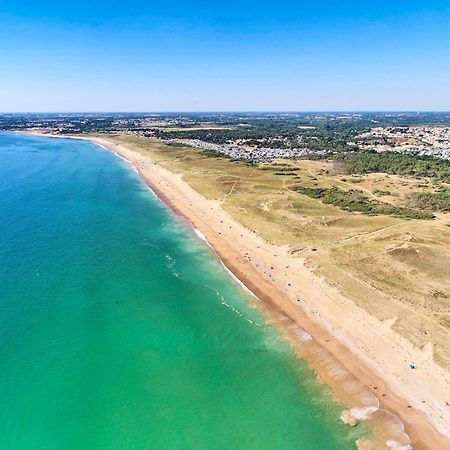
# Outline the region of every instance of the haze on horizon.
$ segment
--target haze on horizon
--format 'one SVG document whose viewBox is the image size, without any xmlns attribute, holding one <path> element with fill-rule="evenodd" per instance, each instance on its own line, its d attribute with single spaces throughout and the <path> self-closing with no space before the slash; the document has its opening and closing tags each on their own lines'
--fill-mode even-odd
<svg viewBox="0 0 450 450">
<path fill-rule="evenodd" d="M 160 3 L 143 1 L 125 2 L 101 0 L 95 3 L 84 0 L 68 6 L 54 0 L 41 2 L 25 1 L 0 4 L 0 112 L 118 111 L 291 111 L 450 110 L 450 3 L 445 0 L 360 2 L 353 0 L 315 4 L 301 0 L 278 3 L 265 1 L 227 2 L 226 7 L 207 1 L 183 2 L 175 0 Z"/>
</svg>

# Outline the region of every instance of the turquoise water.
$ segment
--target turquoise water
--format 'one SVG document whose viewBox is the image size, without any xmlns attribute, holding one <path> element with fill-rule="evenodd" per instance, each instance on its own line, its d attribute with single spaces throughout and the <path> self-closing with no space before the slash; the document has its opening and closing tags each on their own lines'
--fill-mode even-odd
<svg viewBox="0 0 450 450">
<path fill-rule="evenodd" d="M 0 449 L 60 449 L 215 449 L 273 449 L 336 450 L 354 448 L 355 431 L 339 422 L 339 407 L 331 402 L 329 393 L 317 384 L 305 364 L 295 359 L 288 345 L 277 341 L 277 331 L 265 325 L 259 312 L 250 307 L 250 301 L 225 272 L 205 244 L 171 216 L 124 161 L 92 143 L 0 133 Z"/>
</svg>

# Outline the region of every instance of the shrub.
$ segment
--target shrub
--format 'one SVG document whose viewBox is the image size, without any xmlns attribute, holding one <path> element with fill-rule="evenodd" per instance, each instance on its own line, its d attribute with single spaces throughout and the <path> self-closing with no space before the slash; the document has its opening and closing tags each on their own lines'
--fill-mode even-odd
<svg viewBox="0 0 450 450">
<path fill-rule="evenodd" d="M 331 204 L 338 207 L 343 210 L 351 212 L 360 212 L 369 215 L 387 215 L 399 218 L 410 219 L 418 219 L 429 220 L 434 218 L 434 215 L 428 212 L 405 208 L 395 206 L 370 199 L 359 190 L 353 190 L 346 191 L 336 188 L 312 188 L 300 186 L 292 186 L 291 190 L 318 200 L 325 204 Z"/>
</svg>

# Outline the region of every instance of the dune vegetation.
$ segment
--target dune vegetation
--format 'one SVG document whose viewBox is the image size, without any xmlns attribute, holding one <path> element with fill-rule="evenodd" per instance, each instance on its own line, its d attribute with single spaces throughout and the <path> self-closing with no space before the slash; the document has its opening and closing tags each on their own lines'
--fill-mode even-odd
<svg viewBox="0 0 450 450">
<path fill-rule="evenodd" d="M 190 186 L 207 198 L 217 200 L 230 215 L 271 243 L 288 246 L 292 255 L 303 260 L 317 274 L 371 314 L 390 323 L 393 328 L 420 348 L 424 348 L 441 365 L 450 367 L 450 285 L 450 216 L 444 213 L 445 208 L 425 208 L 421 202 L 446 196 L 438 192 L 449 187 L 444 181 L 436 183 L 435 176 L 431 178 L 380 172 L 364 173 L 353 168 L 350 174 L 342 162 L 319 160 L 276 161 L 269 163 L 253 164 L 240 161 L 234 161 L 190 148 L 164 145 L 156 141 L 125 135 L 115 135 L 111 139 L 147 156 L 159 164 L 181 175 Z M 415 217 L 410 217 L 411 211 L 419 211 Z"/>
</svg>

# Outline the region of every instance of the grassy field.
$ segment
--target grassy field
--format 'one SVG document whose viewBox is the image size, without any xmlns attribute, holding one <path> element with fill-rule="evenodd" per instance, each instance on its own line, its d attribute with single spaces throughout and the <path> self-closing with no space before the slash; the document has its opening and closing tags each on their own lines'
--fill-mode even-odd
<svg viewBox="0 0 450 450">
<path fill-rule="evenodd" d="M 205 197 L 221 201 L 223 208 L 244 225 L 260 234 L 267 241 L 277 244 L 288 245 L 293 256 L 304 259 L 313 270 L 367 311 L 383 320 L 389 319 L 396 330 L 426 352 L 445 368 L 450 366 L 450 216 L 436 211 L 434 220 L 403 219 L 387 215 L 368 215 L 358 212 L 345 211 L 333 205 L 292 190 L 293 186 L 301 189 L 338 189 L 342 191 L 358 190 L 367 198 L 383 204 L 399 207 L 410 207 L 411 193 L 433 192 L 449 186 L 435 180 L 377 173 L 363 174 L 345 174 L 341 165 L 333 162 L 304 160 L 275 162 L 254 165 L 206 155 L 192 148 L 168 146 L 146 139 L 129 136 L 114 136 L 113 140 L 150 157 L 166 168 L 183 175 L 184 180 Z"/>
</svg>

